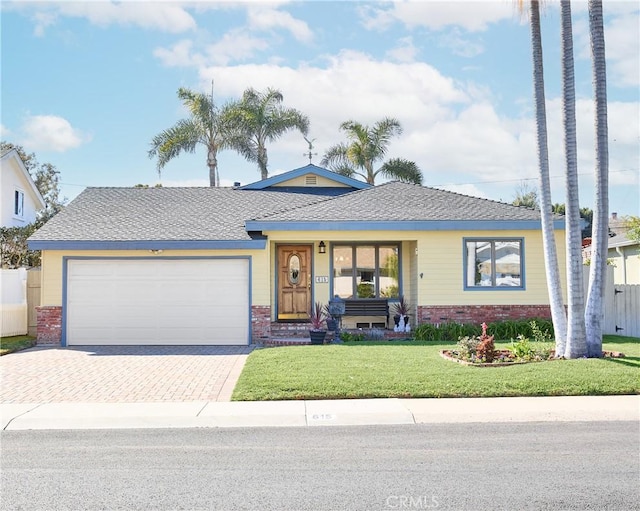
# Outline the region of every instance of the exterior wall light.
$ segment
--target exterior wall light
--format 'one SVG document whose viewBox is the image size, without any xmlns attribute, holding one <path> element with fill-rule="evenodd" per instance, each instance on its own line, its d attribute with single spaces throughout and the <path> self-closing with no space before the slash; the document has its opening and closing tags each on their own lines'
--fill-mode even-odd
<svg viewBox="0 0 640 511">
<path fill-rule="evenodd" d="M 320 254 L 325 254 L 326 252 L 326 246 L 324 242 L 325 241 L 320 241 L 318 248 Z"/>
</svg>

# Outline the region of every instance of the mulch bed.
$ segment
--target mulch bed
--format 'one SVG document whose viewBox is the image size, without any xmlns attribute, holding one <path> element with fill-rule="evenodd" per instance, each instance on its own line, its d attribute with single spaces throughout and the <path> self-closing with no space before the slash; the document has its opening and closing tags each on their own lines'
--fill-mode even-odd
<svg viewBox="0 0 640 511">
<path fill-rule="evenodd" d="M 549 359 L 531 360 L 520 360 L 516 359 L 510 350 L 496 350 L 496 359 L 500 361 L 489 363 L 477 363 L 457 358 L 453 350 L 440 350 L 440 356 L 445 359 L 464 365 L 478 367 L 500 367 L 522 364 L 558 360 L 562 360 L 563 358 L 554 358 L 554 352 L 552 351 Z M 603 351 L 603 358 L 623 358 L 625 357 L 624 353 L 613 351 Z"/>
</svg>

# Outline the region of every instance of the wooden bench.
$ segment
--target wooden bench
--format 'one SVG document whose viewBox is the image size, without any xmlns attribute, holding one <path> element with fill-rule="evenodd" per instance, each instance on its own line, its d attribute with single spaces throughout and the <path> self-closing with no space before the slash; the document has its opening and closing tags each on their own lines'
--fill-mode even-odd
<svg viewBox="0 0 640 511">
<path fill-rule="evenodd" d="M 385 329 L 388 323 L 389 311 L 388 299 L 375 299 L 345 299 L 345 312 L 344 316 L 370 316 L 385 317 Z"/>
</svg>

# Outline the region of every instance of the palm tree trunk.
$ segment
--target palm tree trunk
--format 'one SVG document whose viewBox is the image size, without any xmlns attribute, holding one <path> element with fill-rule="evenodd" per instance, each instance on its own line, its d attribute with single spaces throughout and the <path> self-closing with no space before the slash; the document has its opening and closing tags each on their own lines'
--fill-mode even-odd
<svg viewBox="0 0 640 511">
<path fill-rule="evenodd" d="M 564 306 L 553 223 L 553 217 L 549 171 L 546 113 L 542 45 L 540 25 L 539 0 L 531 0 L 530 23 L 533 65 L 534 99 L 536 116 L 537 146 L 539 170 L 540 205 L 545 267 L 549 300 L 555 336 L 557 356 L 562 356 L 565 351 L 567 330 L 567 318 Z"/>
<path fill-rule="evenodd" d="M 589 357 L 602 357 L 603 302 L 608 242 L 608 130 L 605 49 L 602 6 L 602 0 L 589 0 L 588 5 L 589 13 L 594 95 L 596 143 L 595 188 L 595 199 L 593 219 L 591 260 L 587 301 L 585 315 L 587 350 Z"/>
<path fill-rule="evenodd" d="M 258 149 L 258 164 L 261 174 L 261 179 L 265 181 L 268 177 L 268 158 L 266 148 L 267 147 L 261 146 Z"/>
<path fill-rule="evenodd" d="M 215 187 L 219 186 L 219 180 L 217 176 L 217 164 L 216 151 L 209 147 L 207 158 L 207 164 L 209 168 L 209 173 L 210 187 Z"/>
<path fill-rule="evenodd" d="M 571 10 L 570 0 L 561 0 L 561 38 L 563 121 L 565 148 L 566 182 L 566 216 L 567 224 L 566 228 L 568 281 L 568 320 L 567 341 L 564 354 L 566 358 L 579 358 L 587 355 L 584 316 L 584 297 L 582 267 L 580 218 L 577 166 L 577 153 L 575 107 L 575 86 Z"/>
</svg>

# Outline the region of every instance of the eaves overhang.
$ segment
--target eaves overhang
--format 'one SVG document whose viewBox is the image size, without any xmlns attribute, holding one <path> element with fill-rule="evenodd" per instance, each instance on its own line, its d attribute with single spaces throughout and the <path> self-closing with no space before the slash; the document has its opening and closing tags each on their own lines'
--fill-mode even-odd
<svg viewBox="0 0 640 511">
<path fill-rule="evenodd" d="M 443 231 L 494 230 L 498 231 L 511 230 L 541 230 L 541 222 L 537 220 L 462 220 L 454 221 L 446 220 L 440 221 L 436 220 L 424 221 L 270 221 L 252 220 L 245 222 L 246 231 L 379 231 L 395 230 L 400 231 Z M 564 229 L 564 220 L 554 220 L 554 229 Z"/>
<path fill-rule="evenodd" d="M 143 240 L 133 241 L 59 240 L 28 240 L 29 250 L 171 250 L 202 250 L 206 249 L 213 250 L 260 250 L 265 248 L 267 243 L 266 236 L 255 239 L 247 240 Z"/>
</svg>

